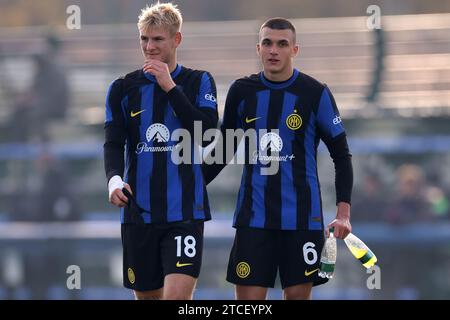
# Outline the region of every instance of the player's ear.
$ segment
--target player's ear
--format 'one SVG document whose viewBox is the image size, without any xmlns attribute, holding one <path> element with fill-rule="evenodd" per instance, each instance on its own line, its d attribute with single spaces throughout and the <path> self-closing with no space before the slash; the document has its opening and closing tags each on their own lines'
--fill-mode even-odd
<svg viewBox="0 0 450 320">
<path fill-rule="evenodd" d="M 256 51 L 258 56 L 260 56 L 260 45 L 258 42 L 256 45 Z"/>
<path fill-rule="evenodd" d="M 299 45 L 297 44 L 293 47 L 293 51 L 292 58 L 293 58 L 297 56 L 300 50 Z"/>
<path fill-rule="evenodd" d="M 175 43 L 177 47 L 179 46 L 182 40 L 182 37 L 181 32 L 177 31 L 175 34 L 174 39 L 175 37 Z"/>
</svg>

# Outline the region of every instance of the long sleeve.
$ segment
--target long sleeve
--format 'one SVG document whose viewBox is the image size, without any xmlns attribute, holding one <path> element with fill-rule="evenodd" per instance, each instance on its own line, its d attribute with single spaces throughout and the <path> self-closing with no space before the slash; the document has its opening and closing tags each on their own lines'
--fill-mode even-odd
<svg viewBox="0 0 450 320">
<path fill-rule="evenodd" d="M 194 122 L 199 120 L 202 124 L 202 135 L 207 129 L 216 128 L 218 120 L 217 104 L 216 97 L 217 96 L 215 83 L 213 78 L 208 72 L 204 72 L 202 76 L 199 91 L 197 107 L 192 104 L 179 86 L 176 86 L 168 92 L 168 98 L 176 114 L 179 118 L 184 128 L 188 130 L 193 137 L 194 132 Z"/>
<path fill-rule="evenodd" d="M 124 147 L 126 139 L 126 124 L 122 108 L 122 84 L 123 80 L 119 79 L 113 82 L 109 87 L 106 99 L 106 112 L 104 129 L 105 131 L 104 156 L 104 163 L 106 176 L 108 182 L 113 176 L 118 175 L 123 179 L 124 167 Z"/>
<path fill-rule="evenodd" d="M 336 203 L 342 202 L 351 203 L 351 196 L 353 184 L 353 171 L 351 157 L 344 128 L 334 98 L 328 88 L 326 86 L 322 93 L 317 113 L 317 122 L 322 140 L 324 141 L 329 151 L 334 163 L 335 173 Z"/>
<path fill-rule="evenodd" d="M 222 154 L 223 156 L 217 159 L 219 163 L 211 163 L 213 164 L 204 163 L 202 166 L 203 173 L 205 178 L 205 183 L 208 184 L 213 180 L 232 159 L 237 150 L 240 141 L 235 141 L 233 152 L 227 152 L 227 147 L 226 130 L 230 128 L 234 130 L 241 127 L 240 120 L 238 116 L 239 100 L 239 96 L 237 93 L 237 87 L 234 83 L 229 89 L 226 100 L 223 120 L 221 126 L 221 134 L 213 150 L 217 154 Z M 216 152 L 217 148 L 221 148 L 222 152 Z"/>
</svg>

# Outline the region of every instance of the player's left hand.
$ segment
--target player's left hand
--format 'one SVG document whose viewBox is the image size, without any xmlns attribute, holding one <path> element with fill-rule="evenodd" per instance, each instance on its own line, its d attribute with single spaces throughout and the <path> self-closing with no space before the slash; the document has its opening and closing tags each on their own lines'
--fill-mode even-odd
<svg viewBox="0 0 450 320">
<path fill-rule="evenodd" d="M 329 237 L 329 229 L 334 226 L 334 236 L 339 239 L 343 239 L 346 238 L 349 233 L 351 233 L 351 225 L 349 219 L 340 219 L 336 218 L 327 226 L 326 231 L 326 236 Z"/>
<path fill-rule="evenodd" d="M 143 67 L 143 71 L 150 73 L 155 77 L 160 87 L 166 92 L 170 91 L 176 85 L 172 79 L 170 74 L 169 69 L 167 64 L 158 60 L 150 59 L 145 61 Z"/>
<path fill-rule="evenodd" d="M 329 235 L 329 229 L 334 226 L 334 236 L 337 238 L 342 239 L 346 238 L 349 233 L 351 233 L 352 229 L 350 221 L 350 204 L 343 202 L 339 202 L 336 217 L 326 228 L 325 232 L 328 239 Z"/>
</svg>

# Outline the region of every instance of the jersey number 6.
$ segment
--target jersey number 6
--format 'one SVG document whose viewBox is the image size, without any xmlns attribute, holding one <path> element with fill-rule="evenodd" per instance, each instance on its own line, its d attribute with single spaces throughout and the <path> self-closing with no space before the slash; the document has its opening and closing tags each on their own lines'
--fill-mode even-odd
<svg viewBox="0 0 450 320">
<path fill-rule="evenodd" d="M 318 255 L 316 250 L 314 249 L 315 245 L 315 244 L 311 242 L 308 242 L 304 244 L 303 249 L 303 254 L 304 260 L 308 265 L 312 265 L 316 263 L 318 258 Z"/>
</svg>

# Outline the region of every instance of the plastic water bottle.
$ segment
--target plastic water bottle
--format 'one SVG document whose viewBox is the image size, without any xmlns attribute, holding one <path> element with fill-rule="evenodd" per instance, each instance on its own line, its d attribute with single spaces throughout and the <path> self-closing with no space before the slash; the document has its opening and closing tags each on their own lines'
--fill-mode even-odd
<svg viewBox="0 0 450 320">
<path fill-rule="evenodd" d="M 337 253 L 337 246 L 336 239 L 334 236 L 334 229 L 333 226 L 330 230 L 330 235 L 325 241 L 324 247 L 323 247 L 320 259 L 320 264 L 319 277 L 331 279 L 333 276 L 336 261 Z"/>
<path fill-rule="evenodd" d="M 344 240 L 345 243 L 354 257 L 360 261 L 363 265 L 367 269 L 373 266 L 377 261 L 377 259 L 373 252 L 369 249 L 365 243 L 353 234 L 350 232 Z"/>
</svg>

